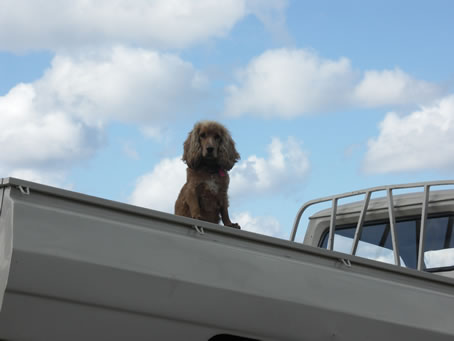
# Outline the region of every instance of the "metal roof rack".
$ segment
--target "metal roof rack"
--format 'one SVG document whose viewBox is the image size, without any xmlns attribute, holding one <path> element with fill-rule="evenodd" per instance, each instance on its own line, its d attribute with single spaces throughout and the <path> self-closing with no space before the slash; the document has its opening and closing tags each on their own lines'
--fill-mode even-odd
<svg viewBox="0 0 454 341">
<path fill-rule="evenodd" d="M 419 188 L 424 188 L 424 193 L 422 203 L 420 241 L 418 251 L 418 257 L 417 270 L 423 270 L 423 258 L 425 230 L 427 222 L 427 214 L 430 188 L 434 186 L 450 185 L 454 185 L 454 180 L 446 180 L 442 181 L 433 181 L 413 183 L 382 186 L 374 187 L 336 195 L 329 196 L 309 201 L 300 208 L 296 216 L 290 238 L 290 241 L 294 241 L 295 239 L 301 217 L 305 210 L 312 205 L 332 201 L 328 243 L 328 250 L 333 250 L 338 200 L 341 199 L 360 195 L 364 195 L 363 204 L 357 224 L 350 254 L 355 256 L 361 235 L 369 203 L 372 193 L 382 191 L 386 191 L 392 243 L 393 249 L 394 261 L 395 265 L 400 266 L 400 258 L 396 232 L 396 224 L 392 190 L 402 189 Z"/>
</svg>

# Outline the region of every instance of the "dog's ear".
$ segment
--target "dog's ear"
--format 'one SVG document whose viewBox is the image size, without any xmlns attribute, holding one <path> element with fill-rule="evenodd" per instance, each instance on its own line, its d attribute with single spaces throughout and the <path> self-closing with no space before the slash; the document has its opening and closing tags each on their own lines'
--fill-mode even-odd
<svg viewBox="0 0 454 341">
<path fill-rule="evenodd" d="M 199 124 L 196 124 L 191 132 L 189 133 L 187 138 L 184 143 L 184 151 L 182 159 L 188 166 L 190 168 L 194 169 L 198 167 L 200 163 L 202 155 L 202 150 L 199 139 Z"/>
<path fill-rule="evenodd" d="M 223 128 L 224 131 L 221 137 L 221 143 L 219 149 L 219 163 L 222 168 L 228 171 L 232 169 L 234 165 L 240 158 L 240 156 L 235 147 L 235 143 L 227 129 Z"/>
</svg>

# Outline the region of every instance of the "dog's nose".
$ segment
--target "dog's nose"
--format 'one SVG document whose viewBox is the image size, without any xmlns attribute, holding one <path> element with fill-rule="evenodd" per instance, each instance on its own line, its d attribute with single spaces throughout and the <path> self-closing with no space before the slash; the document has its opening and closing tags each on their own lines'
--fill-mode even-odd
<svg viewBox="0 0 454 341">
<path fill-rule="evenodd" d="M 212 154 L 214 150 L 214 148 L 212 147 L 208 147 L 207 149 L 207 153 Z"/>
</svg>

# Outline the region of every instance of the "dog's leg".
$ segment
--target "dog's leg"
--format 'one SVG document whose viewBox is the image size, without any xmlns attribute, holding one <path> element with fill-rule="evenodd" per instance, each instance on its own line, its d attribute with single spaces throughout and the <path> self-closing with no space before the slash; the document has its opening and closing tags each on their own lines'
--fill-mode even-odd
<svg viewBox="0 0 454 341">
<path fill-rule="evenodd" d="M 201 219 L 202 217 L 199 202 L 198 195 L 196 189 L 191 187 L 187 189 L 188 193 L 187 198 L 187 204 L 189 208 L 190 217 L 194 219 L 202 220 Z"/>
<path fill-rule="evenodd" d="M 229 217 L 228 209 L 227 205 L 223 205 L 221 208 L 221 217 L 224 225 L 227 226 L 235 228 L 240 229 L 240 225 L 236 223 L 232 223 Z"/>
</svg>

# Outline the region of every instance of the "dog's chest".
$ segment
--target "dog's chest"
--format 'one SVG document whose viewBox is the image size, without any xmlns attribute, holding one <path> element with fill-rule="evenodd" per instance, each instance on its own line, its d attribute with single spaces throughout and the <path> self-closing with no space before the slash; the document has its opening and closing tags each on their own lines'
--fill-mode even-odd
<svg viewBox="0 0 454 341">
<path fill-rule="evenodd" d="M 217 195 L 219 191 L 220 187 L 219 179 L 215 176 L 213 175 L 204 181 L 204 185 L 206 189 L 214 195 Z"/>
</svg>

